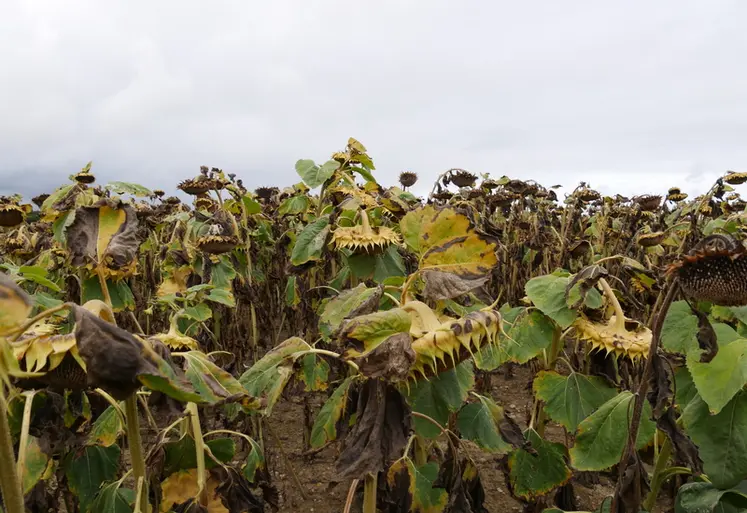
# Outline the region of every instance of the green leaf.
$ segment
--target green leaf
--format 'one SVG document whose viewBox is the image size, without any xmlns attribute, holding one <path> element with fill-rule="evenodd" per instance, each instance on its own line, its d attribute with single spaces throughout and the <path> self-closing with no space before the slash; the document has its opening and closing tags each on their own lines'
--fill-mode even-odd
<svg viewBox="0 0 747 513">
<path fill-rule="evenodd" d="M 319 330 L 323 338 L 327 341 L 331 341 L 332 334 L 338 329 L 345 318 L 365 304 L 373 304 L 378 305 L 382 292 L 380 288 L 369 288 L 362 283 L 354 288 L 344 291 L 324 304 L 320 313 L 319 320 Z"/>
<path fill-rule="evenodd" d="M 198 303 L 193 306 L 185 307 L 183 313 L 186 317 L 199 322 L 204 322 L 212 318 L 212 311 L 209 306 L 203 303 Z"/>
<path fill-rule="evenodd" d="M 536 431 L 530 429 L 525 432 L 526 438 L 537 452 L 536 456 L 523 449 L 518 449 L 511 454 L 508 461 L 510 471 L 509 476 L 513 489 L 514 494 L 522 499 L 529 500 L 546 494 L 552 490 L 566 483 L 571 477 L 571 471 L 566 465 L 566 449 L 563 444 L 549 442 L 540 437 Z"/>
<path fill-rule="evenodd" d="M 41 311 L 56 307 L 64 303 L 62 300 L 55 298 L 48 294 L 44 292 L 38 291 L 32 297 L 36 305 L 40 307 Z"/>
<path fill-rule="evenodd" d="M 243 468 L 243 473 L 244 475 L 250 483 L 254 483 L 257 471 L 263 469 L 265 466 L 264 452 L 261 446 L 251 438 L 249 440 L 252 449 L 247 458 L 247 460 Z"/>
<path fill-rule="evenodd" d="M 105 188 L 117 194 L 129 194 L 138 197 L 148 197 L 153 195 L 153 192 L 147 188 L 141 185 L 133 183 L 117 181 L 113 181 L 106 185 Z"/>
<path fill-rule="evenodd" d="M 95 421 L 88 436 L 87 445 L 98 445 L 104 447 L 109 447 L 115 444 L 117 440 L 124 432 L 124 427 L 120 415 L 113 406 L 109 406 Z"/>
<path fill-rule="evenodd" d="M 53 462 L 42 450 L 39 443 L 39 439 L 30 435 L 25 450 L 25 460 L 22 472 L 20 476 L 22 481 L 23 493 L 25 495 L 29 493 L 39 481 L 43 479 L 45 475 L 50 469 Z"/>
<path fill-rule="evenodd" d="M 555 321 L 561 328 L 566 329 L 574 322 L 577 316 L 577 312 L 568 307 L 565 300 L 565 289 L 569 281 L 568 277 L 551 274 L 534 278 L 528 281 L 525 286 L 525 291 L 528 297 L 537 308 L 546 315 Z"/>
<path fill-rule="evenodd" d="M 112 302 L 112 308 L 114 312 L 120 312 L 126 309 L 132 310 L 136 307 L 134 295 L 125 280 L 116 281 L 108 280 L 106 281 Z M 103 295 L 98 277 L 94 275 L 84 280 L 82 287 L 83 290 L 81 303 L 83 304 L 91 300 L 96 299 L 104 301 L 104 295 Z"/>
<path fill-rule="evenodd" d="M 302 357 L 301 363 L 300 376 L 301 380 L 304 384 L 304 390 L 308 392 L 323 391 L 327 389 L 328 385 L 327 381 L 329 376 L 330 368 L 329 364 L 323 359 L 314 354 L 308 354 Z"/>
<path fill-rule="evenodd" d="M 292 196 L 288 198 L 279 206 L 278 211 L 279 215 L 297 215 L 306 212 L 310 205 L 310 198 L 305 195 L 299 195 L 297 196 Z"/>
<path fill-rule="evenodd" d="M 169 442 L 164 444 L 164 475 L 170 475 L 177 471 L 197 468 L 196 445 L 193 437 L 186 435 L 177 441 Z M 205 448 L 205 465 L 207 469 L 213 468 L 222 463 L 226 464 L 231 462 L 235 455 L 236 451 L 236 444 L 231 438 L 216 438 L 204 442 Z M 210 456 L 211 454 L 215 459 Z"/>
<path fill-rule="evenodd" d="M 537 397 L 545 403 L 544 410 L 552 420 L 562 425 L 570 432 L 575 432 L 579 424 L 601 406 L 616 395 L 617 391 L 611 387 L 601 378 L 594 376 L 587 376 L 573 371 L 569 376 L 564 376 L 552 371 L 540 371 L 533 383 L 534 391 Z"/>
<path fill-rule="evenodd" d="M 747 381 L 747 339 L 741 339 L 720 347 L 718 352 L 710 363 L 702 363 L 697 360 L 697 353 L 691 352 L 687 358 L 687 367 L 700 396 L 707 403 L 712 414 L 717 414 L 743 387 Z"/>
<path fill-rule="evenodd" d="M 121 452 L 117 444 L 109 447 L 89 446 L 76 453 L 69 454 L 66 469 L 66 475 L 70 491 L 78 497 L 80 505 L 80 512 L 85 513 L 91 510 L 91 506 L 103 483 L 111 481 L 116 477 Z"/>
<path fill-rule="evenodd" d="M 355 376 L 350 376 L 341 383 L 325 403 L 322 407 L 311 430 L 310 441 L 311 448 L 319 448 L 323 446 L 327 443 L 336 440 L 337 436 L 337 424 L 343 416 L 347 405 L 350 388 L 356 378 Z"/>
<path fill-rule="evenodd" d="M 507 330 L 507 336 L 502 339 L 500 347 L 505 349 L 507 360 L 523 364 L 540 355 L 545 351 L 550 349 L 555 328 L 551 319 L 538 310 L 532 310 L 528 312 L 524 309 L 524 314 L 514 320 L 514 325 Z"/>
<path fill-rule="evenodd" d="M 136 499 L 136 492 L 130 489 L 121 487 L 121 480 L 102 486 L 91 507 L 91 511 L 106 513 L 132 513 L 134 504 Z"/>
<path fill-rule="evenodd" d="M 48 288 L 56 292 L 61 292 L 60 287 L 55 283 L 47 278 L 48 270 L 39 266 L 20 266 L 19 273 L 23 278 Z"/>
<path fill-rule="evenodd" d="M 462 437 L 472 441 L 482 449 L 491 453 L 506 454 L 511 451 L 511 447 L 500 435 L 498 424 L 503 416 L 503 411 L 492 399 L 479 395 L 479 402 L 465 405 L 459 412 L 457 419 L 457 425 Z"/>
<path fill-rule="evenodd" d="M 247 215 L 252 215 L 257 214 L 262 212 L 262 207 L 260 203 L 254 199 L 249 196 L 245 195 L 246 196 L 242 196 L 242 201 L 244 208 L 246 211 Z"/>
<path fill-rule="evenodd" d="M 306 226 L 298 236 L 292 250 L 291 257 L 291 263 L 295 266 L 299 266 L 312 261 L 317 261 L 321 258 L 321 254 L 330 231 L 330 219 L 329 215 L 325 215 Z"/>
<path fill-rule="evenodd" d="M 429 380 L 419 380 L 412 385 L 407 395 L 407 399 L 413 411 L 427 415 L 443 426 L 447 426 L 450 413 L 458 411 L 462 406 L 466 399 L 470 390 L 474 387 L 475 380 L 471 362 L 466 360 L 453 369 L 448 370 Z M 419 417 L 413 417 L 414 429 L 416 433 L 427 438 L 434 438 L 440 435 L 441 431 L 431 423 Z"/>
<path fill-rule="evenodd" d="M 446 490 L 439 488 L 434 488 L 433 484 L 438 476 L 439 468 L 437 463 L 431 462 L 419 467 L 409 458 L 405 457 L 393 463 L 387 474 L 387 478 L 390 488 L 402 483 L 402 487 L 406 489 L 409 495 L 409 501 L 411 505 L 409 511 L 415 513 L 441 513 L 447 505 L 448 497 Z"/>
<path fill-rule="evenodd" d="M 675 505 L 675 513 L 691 513 L 732 511 L 737 512 L 747 510 L 747 482 L 743 481 L 739 485 L 725 490 L 719 489 L 710 483 L 704 482 L 687 483 L 678 490 Z M 721 509 L 715 509 L 720 505 Z"/>
<path fill-rule="evenodd" d="M 711 415 L 707 403 L 696 395 L 683 411 L 682 417 L 687 434 L 699 448 L 699 454 L 704 464 L 704 470 L 713 484 L 719 488 L 724 489 L 734 486 L 747 477 L 747 460 L 744 456 L 747 452 L 747 392 L 742 390 L 716 415 Z"/>
<path fill-rule="evenodd" d="M 151 390 L 159 391 L 180 402 L 193 402 L 199 404 L 203 404 L 207 401 L 193 390 L 189 382 L 177 376 L 170 364 L 152 350 L 145 355 L 152 367 L 149 370 L 140 372 L 137 377 L 139 382 Z"/>
<path fill-rule="evenodd" d="M 269 415 L 273 407 L 292 375 L 293 362 L 288 358 L 295 353 L 312 349 L 305 341 L 297 337 L 293 337 L 284 341 L 258 361 L 239 378 L 239 382 L 247 391 L 251 397 L 262 398 L 267 402 L 263 411 L 264 415 Z"/>
<path fill-rule="evenodd" d="M 285 294 L 285 301 L 286 305 L 293 308 L 300 304 L 301 300 L 298 289 L 297 284 L 297 277 L 294 275 L 290 275 L 286 281 Z"/>
<path fill-rule="evenodd" d="M 607 469 L 620 462 L 629 434 L 629 420 L 633 407 L 635 396 L 629 391 L 624 391 L 606 402 L 594 413 L 579 424 L 574 447 L 570 450 L 571 464 L 575 469 L 585 471 L 599 471 Z M 636 447 L 642 449 L 653 437 L 656 427 L 651 418 L 651 406 L 645 401 Z"/>
<path fill-rule="evenodd" d="M 236 305 L 235 299 L 233 294 L 231 291 L 223 289 L 216 288 L 211 290 L 205 297 L 206 300 L 213 302 L 222 304 L 231 308 L 234 308 Z"/>
<path fill-rule="evenodd" d="M 686 367 L 678 367 L 674 372 L 675 385 L 676 389 L 676 403 L 679 407 L 681 412 L 698 394 L 698 393 L 694 383 L 692 377 Z"/>
<path fill-rule="evenodd" d="M 687 301 L 679 301 L 673 302 L 669 309 L 662 325 L 661 340 L 662 347 L 668 351 L 677 353 L 686 354 L 699 347 L 696 336 L 698 331 L 698 319 L 691 311 Z"/>
<path fill-rule="evenodd" d="M 380 311 L 365 315 L 361 315 L 347 321 L 343 327 L 340 338 L 347 341 L 354 339 L 363 343 L 363 347 L 350 348 L 345 352 L 346 356 L 355 356 L 368 353 L 377 347 L 383 341 L 396 334 L 409 332 L 411 324 L 411 316 L 401 308 L 395 308 L 390 310 Z"/>
<path fill-rule="evenodd" d="M 314 189 L 322 185 L 328 179 L 332 176 L 340 164 L 334 160 L 330 160 L 321 166 L 316 165 L 313 160 L 306 159 L 304 160 L 298 160 L 295 166 L 296 171 L 305 183 L 310 189 Z"/>
</svg>

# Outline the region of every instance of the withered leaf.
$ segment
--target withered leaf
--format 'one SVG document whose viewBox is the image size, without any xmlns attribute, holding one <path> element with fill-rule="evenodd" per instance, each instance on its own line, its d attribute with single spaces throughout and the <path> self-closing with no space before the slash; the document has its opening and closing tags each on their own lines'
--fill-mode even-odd
<svg viewBox="0 0 747 513">
<path fill-rule="evenodd" d="M 516 449 L 523 449 L 532 455 L 537 456 L 537 451 L 531 446 L 531 442 L 527 439 L 525 437 L 519 425 L 504 411 L 503 416 L 498 425 L 499 430 L 503 438 Z"/>
<path fill-rule="evenodd" d="M 577 309 L 585 302 L 587 294 L 598 282 L 602 278 L 606 277 L 608 273 L 606 269 L 598 265 L 591 265 L 584 268 L 571 278 L 565 288 L 565 296 L 566 304 L 569 300 L 570 294 L 574 287 L 577 287 L 579 294 L 572 304 L 567 305 L 572 309 Z"/>
<path fill-rule="evenodd" d="M 633 453 L 629 458 L 627 467 L 622 477 L 622 481 L 616 491 L 618 502 L 622 507 L 617 511 L 633 512 L 637 512 L 641 510 L 641 503 L 643 498 L 650 489 L 647 472 L 637 454 Z"/>
<path fill-rule="evenodd" d="M 422 272 L 425 283 L 424 296 L 429 299 L 435 301 L 455 298 L 471 291 L 485 284 L 488 278 L 487 274 L 473 276 L 465 275 L 461 276 L 453 273 L 433 270 L 426 270 Z"/>
<path fill-rule="evenodd" d="M 703 463 L 699 455 L 697 446 L 678 428 L 675 413 L 673 408 L 669 408 L 657 421 L 657 427 L 668 436 L 672 444 L 674 462 L 679 466 L 684 466 L 691 469 L 695 475 L 702 473 L 703 469 Z"/>
<path fill-rule="evenodd" d="M 412 336 L 408 333 L 398 333 L 391 336 L 366 355 L 360 357 L 355 360 L 359 367 L 361 373 L 368 378 L 381 378 L 393 382 L 400 381 L 406 378 L 415 359 L 416 355 L 412 348 Z"/>
<path fill-rule="evenodd" d="M 216 494 L 220 496 L 222 504 L 231 512 L 254 513 L 264 513 L 264 502 L 261 497 L 258 497 L 253 494 L 249 483 L 246 478 L 232 467 L 226 466 L 220 466 L 211 470 L 212 476 L 220 483 L 215 490 Z"/>
<path fill-rule="evenodd" d="M 652 372 L 650 380 L 650 389 L 647 395 L 647 398 L 652 407 L 654 418 L 657 419 L 661 417 L 671 404 L 672 393 L 671 384 L 671 380 L 669 376 L 669 369 L 665 364 L 665 359 L 659 354 L 654 354 L 651 361 L 652 367 Z"/>
<path fill-rule="evenodd" d="M 708 316 L 695 308 L 691 308 L 692 312 L 698 317 L 698 331 L 696 335 L 699 347 L 704 351 L 701 355 L 699 361 L 702 363 L 710 363 L 717 354 L 719 349 L 717 340 L 717 336 L 714 329 L 708 320 Z"/>
<path fill-rule="evenodd" d="M 460 462 L 449 446 L 445 461 L 440 465 L 438 477 L 433 484 L 433 488 L 444 488 L 448 493 L 449 499 L 443 513 L 489 513 L 484 504 L 486 496 L 477 467 L 469 457 L 462 458 Z"/>
<path fill-rule="evenodd" d="M 371 378 L 362 386 L 357 403 L 357 422 L 345 438 L 336 465 L 335 483 L 353 479 L 363 479 L 366 474 L 379 472 L 385 469 L 388 462 L 399 456 L 406 444 L 411 428 L 411 410 L 401 393 L 393 386 L 381 380 Z"/>
</svg>

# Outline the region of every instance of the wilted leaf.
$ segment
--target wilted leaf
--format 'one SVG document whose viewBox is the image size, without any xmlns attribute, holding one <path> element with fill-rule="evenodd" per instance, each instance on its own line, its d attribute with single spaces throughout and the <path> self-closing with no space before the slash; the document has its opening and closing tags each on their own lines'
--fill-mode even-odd
<svg viewBox="0 0 747 513">
<path fill-rule="evenodd" d="M 308 196 L 304 195 L 300 195 L 296 196 L 291 196 L 281 203 L 278 209 L 278 214 L 283 215 L 296 215 L 304 212 L 310 207 L 310 200 Z"/>
<path fill-rule="evenodd" d="M 301 298 L 299 292 L 297 284 L 297 277 L 294 275 L 290 275 L 286 281 L 285 292 L 285 303 L 287 307 L 295 308 L 301 302 Z"/>
<path fill-rule="evenodd" d="M 416 355 L 412 348 L 412 336 L 408 333 L 397 333 L 387 338 L 366 354 L 355 359 L 355 363 L 359 366 L 360 373 L 368 378 L 379 378 L 394 382 L 399 382 L 407 378 L 413 363 L 416 359 Z"/>
<path fill-rule="evenodd" d="M 620 461 L 629 436 L 629 422 L 635 397 L 630 391 L 624 391 L 606 402 L 595 412 L 579 424 L 576 436 L 576 442 L 570 453 L 572 466 L 578 470 L 587 471 L 600 471 L 611 467 Z M 656 429 L 651 417 L 651 406 L 645 401 L 637 439 L 636 447 L 641 450 L 652 438 Z"/>
<path fill-rule="evenodd" d="M 427 270 L 422 273 L 425 281 L 425 288 L 423 293 L 427 298 L 435 301 L 439 300 L 455 298 L 471 291 L 483 285 L 487 280 L 488 276 L 486 275 L 471 279 L 453 273 L 434 270 Z"/>
<path fill-rule="evenodd" d="M 330 232 L 330 219 L 329 214 L 321 217 L 312 223 L 308 224 L 298 236 L 292 250 L 291 257 L 291 263 L 295 266 L 299 266 L 312 261 L 318 261 L 325 246 L 327 238 Z"/>
<path fill-rule="evenodd" d="M 24 495 L 28 494 L 40 480 L 44 479 L 46 474 L 50 472 L 53 462 L 42 450 L 36 437 L 30 436 L 28 440 L 28 444 L 25 448 L 25 458 L 23 468 L 19 469 Z"/>
<path fill-rule="evenodd" d="M 602 303 L 599 292 L 594 288 L 601 278 L 607 277 L 608 273 L 606 269 L 598 265 L 592 265 L 584 268 L 570 279 L 566 285 L 565 294 L 566 303 L 570 309 L 579 309 L 586 301 L 587 305 L 591 301 L 596 308 L 601 307 Z"/>
<path fill-rule="evenodd" d="M 324 304 L 319 317 L 319 330 L 325 340 L 330 341 L 332 335 L 346 318 L 372 313 L 377 310 L 383 291 L 382 287 L 369 288 L 362 283 L 352 289 L 346 290 L 341 293 Z"/>
<path fill-rule="evenodd" d="M 426 205 L 410 212 L 401 219 L 400 224 L 401 232 L 407 246 L 419 256 L 424 255 L 430 248 L 441 245 L 456 237 L 462 236 L 471 231 L 470 221 L 467 217 L 460 214 L 451 209 L 439 209 L 430 205 Z"/>
<path fill-rule="evenodd" d="M 513 452 L 509 458 L 510 479 L 514 495 L 525 500 L 529 500 L 545 494 L 567 482 L 571 477 L 571 472 L 566 463 L 566 447 L 560 443 L 554 443 L 544 440 L 534 429 L 530 429 L 524 434 L 537 454 L 531 454 L 522 448 Z"/>
<path fill-rule="evenodd" d="M 124 433 L 124 426 L 120 415 L 113 406 L 109 406 L 95 421 L 88 436 L 87 445 L 98 445 L 102 447 L 109 447 L 115 444 L 120 436 Z"/>
<path fill-rule="evenodd" d="M 344 355 L 348 358 L 356 357 L 370 352 L 385 340 L 396 334 L 403 333 L 409 333 L 411 322 L 410 315 L 401 308 L 395 308 L 390 310 L 380 311 L 369 314 L 358 316 L 347 321 L 343 325 L 339 336 L 340 340 L 349 343 Z"/>
<path fill-rule="evenodd" d="M 366 474 L 379 472 L 385 469 L 388 462 L 396 458 L 404 449 L 410 432 L 411 418 L 410 409 L 404 398 L 397 389 L 383 381 L 371 379 L 364 383 L 359 394 L 356 412 L 356 422 L 343 441 L 340 454 L 336 463 L 335 482 L 345 481 L 349 479 L 363 479 Z"/>
<path fill-rule="evenodd" d="M 418 467 L 408 458 L 403 458 L 396 461 L 389 469 L 387 475 L 387 480 L 390 487 L 396 490 L 397 495 L 404 495 L 397 503 L 407 509 L 398 508 L 398 511 L 410 511 L 416 513 L 441 513 L 447 505 L 448 497 L 446 490 L 434 487 L 433 484 L 438 477 L 439 470 L 438 464 L 434 462 Z"/>
<path fill-rule="evenodd" d="M 552 420 L 562 425 L 570 432 L 575 432 L 579 424 L 606 402 L 616 395 L 617 391 L 611 387 L 601 378 L 594 376 L 587 376 L 579 373 L 573 372 L 567 377 L 551 371 L 541 371 L 535 378 L 533 385 L 536 396 L 545 403 L 544 407 L 545 411 Z"/>
<path fill-rule="evenodd" d="M 84 448 L 78 454 L 70 454 L 66 466 L 66 474 L 70 490 L 77 496 L 80 502 L 80 509 L 83 513 L 91 511 L 91 505 L 103 483 L 111 481 L 115 478 L 119 465 L 120 449 L 116 444 L 109 447 L 89 446 Z"/>
<path fill-rule="evenodd" d="M 196 445 L 194 440 L 190 435 L 186 435 L 178 440 L 164 444 L 165 455 L 163 471 L 165 475 L 170 475 L 178 471 L 193 469 L 197 468 Z M 205 441 L 205 464 L 207 469 L 211 469 L 221 463 L 226 464 L 231 462 L 235 455 L 236 451 L 236 446 L 234 441 L 229 438 L 218 438 Z"/>
<path fill-rule="evenodd" d="M 330 366 L 326 361 L 315 354 L 306 354 L 301 361 L 301 367 L 299 375 L 304 384 L 304 390 L 308 392 L 323 391 L 327 389 Z"/>
<path fill-rule="evenodd" d="M 76 267 L 90 266 L 94 268 L 100 265 L 104 266 L 115 276 L 127 275 L 134 271 L 139 243 L 137 232 L 138 228 L 137 214 L 133 206 L 111 200 L 103 200 L 91 207 L 82 207 L 77 210 L 75 219 L 67 230 L 67 245 L 72 257 L 71 264 Z"/>
<path fill-rule="evenodd" d="M 25 280 L 31 281 L 35 283 L 48 288 L 56 292 L 61 292 L 60 287 L 54 282 L 47 278 L 49 272 L 44 267 L 36 266 L 21 266 L 18 272 L 21 277 Z"/>
<path fill-rule="evenodd" d="M 162 491 L 161 513 L 167 513 L 173 506 L 181 504 L 197 497 L 198 493 L 197 470 L 191 469 L 177 472 L 171 475 L 164 480 L 161 485 Z M 207 513 L 231 513 L 222 503 L 221 499 L 216 490 L 220 483 L 213 477 L 209 476 L 206 483 L 208 500 L 207 509 Z"/>
<path fill-rule="evenodd" d="M 33 308 L 33 304 L 27 294 L 10 278 L 4 274 L 0 274 L 0 336 L 6 334 L 22 324 L 27 318 Z"/>
<path fill-rule="evenodd" d="M 251 397 L 259 398 L 266 401 L 263 413 L 268 416 L 291 376 L 293 362 L 288 361 L 288 357 L 298 352 L 311 349 L 307 343 L 298 337 L 293 337 L 284 341 L 258 361 L 239 378 L 239 382 L 247 391 Z"/>
<path fill-rule="evenodd" d="M 211 404 L 218 404 L 224 402 L 240 402 L 246 409 L 255 409 L 259 407 L 259 403 L 249 395 L 241 383 L 228 372 L 222 369 L 210 360 L 208 356 L 199 351 L 190 351 L 179 355 L 185 360 L 185 376 L 191 383 L 195 391 L 207 402 Z"/>
<path fill-rule="evenodd" d="M 91 511 L 105 513 L 132 513 L 136 497 L 135 491 L 121 486 L 121 481 L 116 481 L 102 487 L 91 506 Z"/>
<path fill-rule="evenodd" d="M 322 407 L 312 428 L 310 439 L 310 444 L 312 448 L 319 448 L 332 441 L 336 440 L 337 436 L 337 424 L 344 414 L 347 405 L 350 388 L 357 378 L 354 376 L 350 376 L 338 386 Z"/>
<path fill-rule="evenodd" d="M 461 409 L 457 417 L 457 425 L 462 437 L 472 441 L 481 448 L 491 453 L 506 454 L 511 450 L 511 446 L 501 438 L 498 426 L 503 417 L 503 410 L 490 397 L 479 396 L 479 402 L 468 404 Z"/>
<path fill-rule="evenodd" d="M 141 185 L 133 183 L 117 181 L 113 181 L 106 185 L 105 188 L 117 194 L 130 194 L 139 197 L 148 197 L 153 195 L 153 192 L 147 188 Z"/>
</svg>

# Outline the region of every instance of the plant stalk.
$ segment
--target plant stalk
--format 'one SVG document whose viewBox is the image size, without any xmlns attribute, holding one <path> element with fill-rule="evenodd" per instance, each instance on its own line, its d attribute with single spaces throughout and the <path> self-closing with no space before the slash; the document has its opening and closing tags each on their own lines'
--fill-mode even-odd
<svg viewBox="0 0 747 513">
<path fill-rule="evenodd" d="M 197 474 L 198 494 L 198 500 L 201 506 L 207 506 L 208 502 L 207 485 L 207 478 L 205 460 L 205 449 L 198 409 L 195 403 L 191 402 L 187 404 L 187 412 L 190 417 L 191 427 L 196 449 Z"/>
<path fill-rule="evenodd" d="M 143 480 L 143 485 L 140 491 L 140 504 L 144 505 L 148 505 L 148 485 L 146 477 L 146 467 L 141 436 L 137 400 L 137 394 L 133 394 L 124 401 L 125 406 L 126 428 L 132 468 L 134 478 L 137 483 L 141 477 Z"/>
<path fill-rule="evenodd" d="M 16 461 L 8 418 L 7 405 L 4 396 L 0 396 L 0 490 L 2 490 L 3 501 L 3 505 L 5 513 L 25 513 L 25 509 L 23 493 L 21 481 L 16 469 Z"/>
<path fill-rule="evenodd" d="M 363 513 L 376 513 L 377 511 L 376 507 L 377 495 L 377 476 L 373 474 L 369 474 L 365 476 L 364 487 Z"/>
<path fill-rule="evenodd" d="M 669 437 L 666 437 L 663 443 L 657 459 L 651 481 L 651 488 L 642 506 L 645 511 L 652 511 L 664 480 L 662 473 L 665 469 L 672 452 L 672 445 Z"/>
</svg>

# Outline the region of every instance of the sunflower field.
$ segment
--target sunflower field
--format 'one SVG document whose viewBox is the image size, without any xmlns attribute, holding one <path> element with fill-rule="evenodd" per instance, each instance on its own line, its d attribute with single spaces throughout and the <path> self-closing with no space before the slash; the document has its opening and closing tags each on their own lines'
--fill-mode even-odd
<svg viewBox="0 0 747 513">
<path fill-rule="evenodd" d="M 372 156 L 353 138 L 326 162 L 297 160 L 298 184 L 248 190 L 236 176 L 208 166 L 176 185 L 180 198 L 125 181 L 98 184 L 89 164 L 59 188 L 25 203 L 21 196 L 0 197 L 0 478 L 3 512 L 163 513 L 360 512 L 364 513 L 641 512 L 747 512 L 747 285 L 747 204 L 737 193 L 747 174 L 728 172 L 694 199 L 675 187 L 660 195 L 604 196 L 584 183 L 559 199 L 556 189 L 533 182 L 451 169 L 437 177 L 425 198 L 410 192 L 424 178 L 404 171 L 395 187 L 378 183 Z"/>
</svg>

